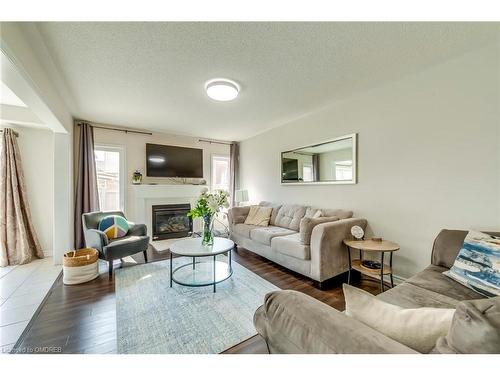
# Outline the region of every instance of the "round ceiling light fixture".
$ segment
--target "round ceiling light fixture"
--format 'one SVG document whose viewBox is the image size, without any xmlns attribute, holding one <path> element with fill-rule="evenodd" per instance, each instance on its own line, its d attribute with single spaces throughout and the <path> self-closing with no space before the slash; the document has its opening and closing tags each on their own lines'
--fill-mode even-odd
<svg viewBox="0 0 500 375">
<path fill-rule="evenodd" d="M 218 78 L 207 81 L 205 85 L 205 89 L 208 96 L 212 99 L 218 101 L 231 101 L 235 99 L 238 95 L 240 90 L 240 86 L 235 82 L 228 79 Z"/>
</svg>

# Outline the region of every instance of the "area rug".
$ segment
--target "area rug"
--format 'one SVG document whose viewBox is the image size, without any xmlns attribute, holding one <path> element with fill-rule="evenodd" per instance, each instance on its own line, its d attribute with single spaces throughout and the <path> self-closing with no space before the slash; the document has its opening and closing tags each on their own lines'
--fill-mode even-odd
<svg viewBox="0 0 500 375">
<path fill-rule="evenodd" d="M 169 260 L 116 269 L 115 277 L 118 353 L 141 353 L 204 354 L 219 353 L 251 337 L 256 334 L 253 322 L 254 311 L 263 303 L 265 294 L 280 289 L 233 261 L 233 276 L 217 285 L 217 292 L 213 294 L 213 287 L 188 287 L 175 284 L 169 288 Z M 173 266 L 191 261 L 186 258 L 175 258 Z"/>
</svg>

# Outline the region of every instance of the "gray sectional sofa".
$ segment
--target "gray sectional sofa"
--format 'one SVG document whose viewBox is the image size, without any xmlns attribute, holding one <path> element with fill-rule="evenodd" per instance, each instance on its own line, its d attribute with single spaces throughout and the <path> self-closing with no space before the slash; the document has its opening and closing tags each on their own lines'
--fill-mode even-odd
<svg viewBox="0 0 500 375">
<path fill-rule="evenodd" d="M 437 342 L 433 353 L 500 353 L 500 297 L 486 298 L 442 274 L 452 266 L 468 231 L 450 230 L 442 230 L 436 238 L 433 247 L 431 265 L 405 282 L 377 296 L 381 300 L 406 308 L 430 307 L 447 308 L 456 308 L 452 326 L 447 336 L 440 338 Z M 410 348 L 392 339 L 335 309 L 307 295 L 292 290 L 283 290 L 268 294 L 263 305 L 255 312 L 254 323 L 257 331 L 266 340 L 270 353 L 418 353 Z M 500 233 L 488 233 L 499 237 Z"/>
<path fill-rule="evenodd" d="M 341 241 L 349 236 L 351 227 L 357 225 L 365 229 L 367 220 L 359 218 L 352 218 L 352 211 L 337 209 L 320 209 L 299 205 L 283 205 L 266 202 L 260 202 L 261 206 L 272 207 L 271 219 L 267 227 L 243 224 L 250 210 L 249 206 L 231 208 L 228 213 L 230 238 L 238 245 L 285 267 L 308 277 L 318 282 L 321 288 L 323 282 L 348 271 L 348 254 Z M 321 210 L 322 217 L 318 219 L 311 219 L 317 210 Z"/>
</svg>

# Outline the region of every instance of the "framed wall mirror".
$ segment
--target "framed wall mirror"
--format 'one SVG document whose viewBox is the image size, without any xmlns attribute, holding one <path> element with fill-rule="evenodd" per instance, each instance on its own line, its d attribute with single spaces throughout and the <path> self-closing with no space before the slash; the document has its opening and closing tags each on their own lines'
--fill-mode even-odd
<svg viewBox="0 0 500 375">
<path fill-rule="evenodd" d="M 281 184 L 288 185 L 327 184 L 355 184 L 357 181 L 357 164 L 356 160 L 357 150 L 357 134 L 350 134 L 317 144 L 286 151 L 281 153 Z"/>
</svg>

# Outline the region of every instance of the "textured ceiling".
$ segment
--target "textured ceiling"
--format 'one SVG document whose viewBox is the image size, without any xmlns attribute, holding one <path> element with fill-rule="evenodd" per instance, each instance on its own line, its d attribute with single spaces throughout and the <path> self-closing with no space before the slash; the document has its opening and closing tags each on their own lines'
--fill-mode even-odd
<svg viewBox="0 0 500 375">
<path fill-rule="evenodd" d="M 321 107 L 329 102 L 401 77 L 493 42 L 498 35 L 498 24 L 458 23 L 39 23 L 38 28 L 73 98 L 72 113 L 76 117 L 103 123 L 228 140 L 241 140 Z M 240 95 L 234 102 L 221 103 L 210 100 L 204 92 L 204 82 L 215 77 L 225 77 L 238 81 L 242 88 Z"/>
</svg>

